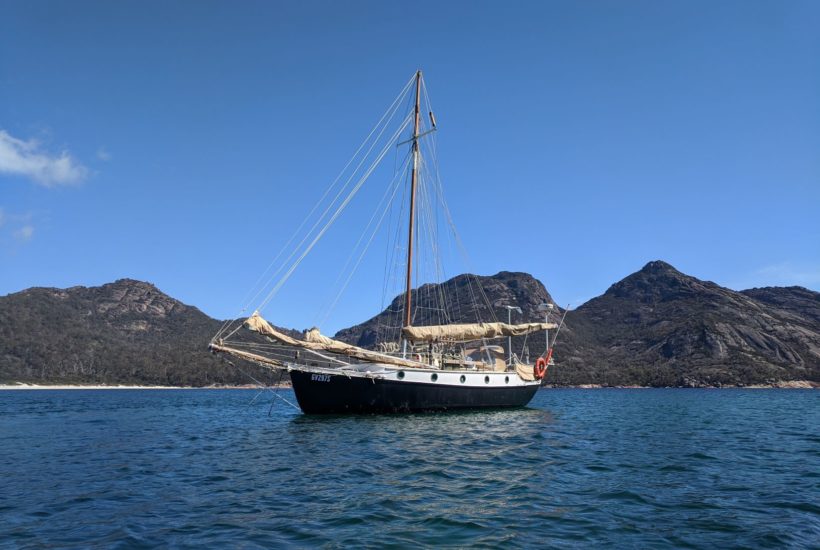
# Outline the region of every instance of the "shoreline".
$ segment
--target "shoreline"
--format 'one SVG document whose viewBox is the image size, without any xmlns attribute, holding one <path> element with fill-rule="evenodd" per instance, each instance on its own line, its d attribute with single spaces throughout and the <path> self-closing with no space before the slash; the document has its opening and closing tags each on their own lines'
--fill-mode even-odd
<svg viewBox="0 0 820 550">
<path fill-rule="evenodd" d="M 37 384 L 0 384 L 0 391 L 8 390 L 13 391 L 38 390 L 206 390 L 231 390 L 238 389 L 257 390 L 265 388 L 290 388 L 291 384 L 284 384 L 268 386 L 248 385 L 226 386 L 163 386 L 141 385 L 105 385 L 97 384 L 83 385 L 61 384 L 50 385 L 46 384 L 41 385 Z"/>
<path fill-rule="evenodd" d="M 560 389 L 564 388 L 569 389 L 820 389 L 820 383 L 806 380 L 796 380 L 792 381 L 779 381 L 774 383 L 768 384 L 730 385 L 709 385 L 687 386 L 651 386 L 629 385 L 614 385 L 592 384 L 568 385 L 564 386 L 547 384 L 543 387 L 553 389 Z"/>
<path fill-rule="evenodd" d="M 75 384 L 43 384 L 13 383 L 11 384 L 0 384 L 0 391 L 9 390 L 14 391 L 37 390 L 206 390 L 235 390 L 239 389 L 250 390 L 259 390 L 265 388 L 288 388 L 292 387 L 290 383 L 283 383 L 278 385 L 264 386 L 250 384 L 231 386 L 221 385 L 199 386 L 117 385 L 91 384 L 87 385 Z M 752 384 L 745 386 L 677 386 L 661 387 L 630 385 L 619 385 L 615 386 L 596 384 L 567 385 L 563 386 L 553 385 L 546 385 L 541 388 L 558 389 L 820 389 L 820 383 L 803 380 L 797 381 L 783 381 L 771 384 Z"/>
</svg>

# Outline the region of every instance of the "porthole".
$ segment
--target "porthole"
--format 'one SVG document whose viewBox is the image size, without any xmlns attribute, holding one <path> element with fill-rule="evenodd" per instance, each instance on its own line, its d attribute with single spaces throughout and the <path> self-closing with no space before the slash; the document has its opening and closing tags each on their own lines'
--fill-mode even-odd
<svg viewBox="0 0 820 550">
<path fill-rule="evenodd" d="M 460 381 L 461 383 L 465 383 L 466 379 L 466 377 L 465 375 L 461 375 L 460 377 Z"/>
<path fill-rule="evenodd" d="M 484 378 L 485 384 L 489 384 L 490 380 L 490 377 L 489 376 L 485 376 L 485 380 Z"/>
<path fill-rule="evenodd" d="M 403 371 L 398 371 L 397 376 L 399 380 L 404 379 L 405 375 L 405 372 Z"/>
<path fill-rule="evenodd" d="M 505 376 L 505 383 L 507 383 L 508 385 L 509 381 L 509 376 Z"/>
<path fill-rule="evenodd" d="M 432 375 L 431 373 L 431 381 L 436 382 L 438 378 L 438 374 L 437 373 L 433 373 Z"/>
</svg>

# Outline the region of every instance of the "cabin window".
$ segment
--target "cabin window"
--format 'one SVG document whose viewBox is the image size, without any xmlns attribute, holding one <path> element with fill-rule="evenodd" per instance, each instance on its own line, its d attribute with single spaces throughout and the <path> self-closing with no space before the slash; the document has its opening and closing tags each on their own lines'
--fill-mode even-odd
<svg viewBox="0 0 820 550">
<path fill-rule="evenodd" d="M 466 377 L 465 375 L 461 375 L 460 380 L 461 383 L 464 383 L 466 381 Z"/>
<path fill-rule="evenodd" d="M 485 384 L 489 384 L 490 380 L 490 377 L 489 376 L 485 376 L 485 380 L 484 378 Z"/>
<path fill-rule="evenodd" d="M 505 376 L 505 383 L 509 383 L 509 376 Z"/>
<path fill-rule="evenodd" d="M 398 371 L 397 376 L 399 380 L 404 379 L 405 375 L 405 372 L 403 371 Z"/>
<path fill-rule="evenodd" d="M 431 381 L 436 382 L 438 378 L 438 377 L 437 373 L 433 373 L 432 375 L 431 373 Z"/>
</svg>

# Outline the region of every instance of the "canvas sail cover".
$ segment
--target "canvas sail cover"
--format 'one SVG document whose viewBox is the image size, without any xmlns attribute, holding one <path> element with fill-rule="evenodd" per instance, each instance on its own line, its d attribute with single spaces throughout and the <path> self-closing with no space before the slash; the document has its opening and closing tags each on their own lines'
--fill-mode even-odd
<svg viewBox="0 0 820 550">
<path fill-rule="evenodd" d="M 510 324 L 495 322 L 493 323 L 481 323 L 423 326 L 409 326 L 402 329 L 404 336 L 414 342 L 436 342 L 440 341 L 453 342 L 466 342 L 489 338 L 495 338 L 511 336 L 520 336 L 535 332 L 558 328 L 555 323 L 540 323 Z"/>
<path fill-rule="evenodd" d="M 315 328 L 307 332 L 305 340 L 299 340 L 277 330 L 256 312 L 243 323 L 249 329 L 269 337 L 283 344 L 310 350 L 321 351 L 343 355 L 369 362 L 382 363 L 402 367 L 415 368 L 428 366 L 421 363 L 400 358 L 368 350 L 326 337 Z"/>
<path fill-rule="evenodd" d="M 318 328 L 315 327 L 305 332 L 305 341 L 310 342 L 317 343 L 327 345 L 349 345 L 344 343 L 330 338 L 320 333 Z"/>
<path fill-rule="evenodd" d="M 516 366 L 516 371 L 520 378 L 526 381 L 533 381 L 536 379 L 534 375 L 533 366 L 525 364 L 519 363 Z"/>
</svg>

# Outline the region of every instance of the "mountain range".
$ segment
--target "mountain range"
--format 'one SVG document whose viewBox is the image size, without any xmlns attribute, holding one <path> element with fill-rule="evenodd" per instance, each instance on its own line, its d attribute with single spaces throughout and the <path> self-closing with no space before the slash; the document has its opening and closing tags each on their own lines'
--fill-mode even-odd
<svg viewBox="0 0 820 550">
<path fill-rule="evenodd" d="M 32 288 L 0 298 L 0 383 L 19 382 L 41 384 L 107 384 L 191 386 L 247 384 L 253 378 L 270 382 L 270 372 L 244 362 L 240 370 L 207 352 L 207 344 L 223 323 L 206 315 L 198 309 L 171 298 L 149 283 L 127 279 L 96 287 Z"/>
<path fill-rule="evenodd" d="M 820 293 L 800 287 L 772 287 L 735 291 L 682 273 L 663 261 L 653 261 L 576 309 L 568 311 L 555 307 L 550 320 L 563 323 L 555 345 L 555 362 L 547 376 L 548 385 L 727 386 L 776 385 L 802 380 L 820 386 Z M 0 297 L 0 383 L 193 385 L 242 384 L 255 380 L 272 382 L 271 373 L 248 363 L 231 365 L 207 352 L 207 343 L 222 323 L 168 296 L 149 283 L 124 279 L 98 287 L 34 288 Z M 495 320 L 520 322 L 544 319 L 542 304 L 555 303 L 543 284 L 527 273 L 502 272 L 492 276 L 460 275 L 440 284 L 425 285 L 414 290 L 414 325 Z M 369 348 L 397 328 L 396 314 L 405 298 L 401 294 L 382 312 L 361 324 L 339 331 L 335 338 Z M 542 333 L 512 339 L 515 354 L 533 357 L 544 352 L 547 344 Z M 506 306 L 521 308 L 511 314 Z"/>
</svg>

